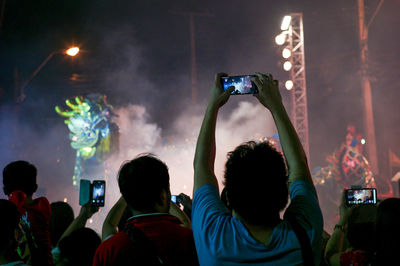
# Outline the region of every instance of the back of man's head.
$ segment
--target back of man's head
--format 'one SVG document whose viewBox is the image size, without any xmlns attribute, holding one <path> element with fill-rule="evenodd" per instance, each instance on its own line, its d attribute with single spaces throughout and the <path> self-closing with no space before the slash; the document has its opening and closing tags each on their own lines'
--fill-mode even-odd
<svg viewBox="0 0 400 266">
<path fill-rule="evenodd" d="M 52 246 L 55 247 L 57 244 L 60 238 L 64 232 L 73 221 L 74 219 L 74 213 L 72 208 L 68 203 L 58 201 L 60 202 L 55 202 L 51 203 L 51 207 L 50 230 L 50 238 Z"/>
<path fill-rule="evenodd" d="M 228 159 L 225 166 L 225 186 L 230 207 L 236 212 L 247 222 L 254 225 L 272 225 L 275 223 L 280 211 L 287 205 L 288 199 L 288 187 L 287 183 L 288 179 L 285 163 L 281 154 L 267 142 L 258 143 L 251 141 L 238 146 L 234 151 L 228 153 Z"/>
<path fill-rule="evenodd" d="M 93 258 L 97 248 L 101 243 L 101 239 L 98 235 L 94 230 L 89 228 L 84 227 L 75 230 L 69 235 L 61 240 L 59 244 L 59 248 L 61 253 L 61 257 L 67 259 L 66 265 L 78 265 L 76 266 L 93 265 Z"/>
<path fill-rule="evenodd" d="M 37 189 L 36 177 L 37 175 L 37 170 L 35 166 L 26 161 L 14 161 L 7 165 L 3 170 L 3 179 L 4 191 L 7 196 L 16 190 L 20 190 L 24 192 L 27 196 L 31 196 Z"/>
<path fill-rule="evenodd" d="M 15 229 L 17 229 L 19 223 L 20 217 L 19 213 L 16 206 L 10 201 L 4 199 L 0 199 L 0 211 L 1 215 L 0 224 L 0 251 L 4 251 L 11 246 L 13 241 L 16 247 L 15 233 Z"/>
<path fill-rule="evenodd" d="M 372 251 L 374 247 L 374 235 L 376 216 L 377 207 L 374 205 L 356 205 L 351 209 L 348 217 L 346 235 L 349 242 L 353 249 L 359 249 L 363 250 Z"/>
<path fill-rule="evenodd" d="M 381 202 L 378 206 L 376 218 L 376 257 L 377 261 L 376 265 L 392 265 L 394 261 L 398 261 L 397 253 L 400 247 L 399 241 L 400 237 L 400 229 L 399 225 L 400 217 L 400 198 L 388 198 Z"/>
<path fill-rule="evenodd" d="M 157 203 L 162 204 L 160 195 L 163 189 L 167 192 L 169 192 L 169 177 L 168 168 L 165 163 L 150 154 L 141 154 L 134 159 L 123 164 L 119 171 L 118 180 L 120 191 L 129 206 L 138 211 L 153 211 L 155 206 Z"/>
</svg>

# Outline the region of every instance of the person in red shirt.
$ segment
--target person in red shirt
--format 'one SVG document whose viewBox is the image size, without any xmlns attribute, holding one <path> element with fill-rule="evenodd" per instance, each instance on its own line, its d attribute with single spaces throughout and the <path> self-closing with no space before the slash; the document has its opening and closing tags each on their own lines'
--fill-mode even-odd
<svg viewBox="0 0 400 266">
<path fill-rule="evenodd" d="M 3 189 L 5 194 L 8 195 L 9 200 L 16 205 L 20 214 L 23 219 L 26 219 L 29 224 L 37 249 L 35 249 L 35 254 L 31 254 L 32 258 L 32 264 L 41 265 L 51 265 L 52 263 L 51 246 L 49 228 L 51 209 L 49 201 L 44 197 L 33 199 L 33 193 L 35 193 L 38 187 L 36 180 L 37 174 L 37 170 L 35 166 L 25 161 L 14 161 L 7 165 L 3 170 Z"/>
<path fill-rule="evenodd" d="M 192 231 L 188 226 L 186 218 L 184 222 L 171 214 L 179 208 L 171 202 L 168 168 L 163 162 L 151 155 L 143 154 L 136 158 L 123 164 L 118 174 L 118 182 L 122 197 L 110 211 L 103 225 L 103 242 L 96 251 L 93 263 L 94 266 L 103 265 L 152 265 L 156 264 L 179 265 L 197 265 L 198 261 L 195 249 Z M 117 233 L 117 226 L 126 206 L 130 208 L 133 214 L 127 221 L 123 230 Z"/>
</svg>

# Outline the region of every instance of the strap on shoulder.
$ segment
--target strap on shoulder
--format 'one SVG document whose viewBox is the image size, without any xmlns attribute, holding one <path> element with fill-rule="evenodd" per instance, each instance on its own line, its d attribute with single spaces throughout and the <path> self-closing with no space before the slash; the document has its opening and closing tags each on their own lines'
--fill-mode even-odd
<svg viewBox="0 0 400 266">
<path fill-rule="evenodd" d="M 314 259 L 311 245 L 310 240 L 305 229 L 303 228 L 293 216 L 289 215 L 286 218 L 292 227 L 296 235 L 301 246 L 302 255 L 303 259 L 303 262 L 305 266 L 314 266 Z"/>
</svg>

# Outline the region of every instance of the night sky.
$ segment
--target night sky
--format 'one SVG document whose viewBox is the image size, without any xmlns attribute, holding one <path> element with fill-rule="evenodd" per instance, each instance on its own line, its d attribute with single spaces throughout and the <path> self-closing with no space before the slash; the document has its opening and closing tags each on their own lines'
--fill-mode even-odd
<svg viewBox="0 0 400 266">
<path fill-rule="evenodd" d="M 1 0 L 6 3 L 0 29 L 0 168 L 15 159 L 34 160 L 38 157 L 49 159 L 42 163 L 42 175 L 48 177 L 72 168 L 75 152 L 69 148 L 68 133 L 54 109 L 54 105 L 62 105 L 66 98 L 93 92 L 106 93 L 112 106 L 119 107 L 135 104 L 145 106 L 149 114 L 149 120 L 162 128 L 165 136 L 177 134 L 171 126 L 175 118 L 191 106 L 189 18 L 175 13 L 184 12 L 210 13 L 210 16 L 200 16 L 195 19 L 197 70 L 199 87 L 198 102 L 204 111 L 214 74 L 218 72 L 233 74 L 251 74 L 257 71 L 271 73 L 282 82 L 289 77 L 280 64 L 280 49 L 273 40 L 280 31 L 281 18 L 289 12 L 303 12 L 304 23 L 311 168 L 326 165 L 325 157 L 334 151 L 345 138 L 347 125 L 351 123 L 363 134 L 363 114 L 359 73 L 358 17 L 356 0 L 321 1 L 317 0 L 293 1 L 240 0 L 202 1 L 183 0 L 153 1 L 57 0 Z M 400 51 L 399 47 L 400 1 L 386 0 L 369 29 L 369 73 L 371 81 L 380 169 L 383 176 L 389 178 L 387 156 L 389 148 L 400 156 L 400 114 L 399 110 L 400 86 Z M 82 52 L 73 59 L 60 54 L 54 56 L 25 89 L 26 99 L 17 105 L 14 100 L 15 81 L 21 84 L 51 52 L 77 44 Z M 250 96 L 234 96 L 221 113 L 228 113 L 243 100 L 257 102 Z M 366 16 L 368 21 L 378 4 L 379 0 L 366 0 Z M 64 157 L 61 165 L 50 161 L 62 152 Z M 50 133 L 53 142 L 42 143 L 42 136 Z M 282 93 L 286 103 L 289 95 L 282 87 Z"/>
</svg>

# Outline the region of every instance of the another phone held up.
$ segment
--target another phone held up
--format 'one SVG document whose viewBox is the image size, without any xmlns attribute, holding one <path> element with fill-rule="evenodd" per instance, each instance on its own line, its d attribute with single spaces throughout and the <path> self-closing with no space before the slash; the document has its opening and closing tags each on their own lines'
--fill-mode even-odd
<svg viewBox="0 0 400 266">
<path fill-rule="evenodd" d="M 223 77 L 222 76 L 221 81 L 224 91 L 226 91 L 229 87 L 233 86 L 236 88 L 232 91 L 231 95 L 237 95 L 254 94 L 258 94 L 258 90 L 257 87 L 254 82 L 251 81 L 252 78 L 256 76 L 252 75 L 243 75 L 241 76 L 235 76 Z"/>
<path fill-rule="evenodd" d="M 176 204 L 179 204 L 179 196 L 177 195 L 171 195 L 171 201 Z"/>
<path fill-rule="evenodd" d="M 375 188 L 361 188 L 357 189 L 346 189 L 345 194 L 346 204 L 349 206 L 363 204 L 365 205 L 372 204 L 372 205 L 377 203 L 377 192 Z"/>
<path fill-rule="evenodd" d="M 105 199 L 105 189 L 106 185 L 104 180 L 94 180 L 91 184 L 89 180 L 81 179 L 80 184 L 80 194 L 79 203 L 80 205 L 84 205 L 90 201 L 93 206 L 100 207 L 104 207 Z"/>
</svg>

